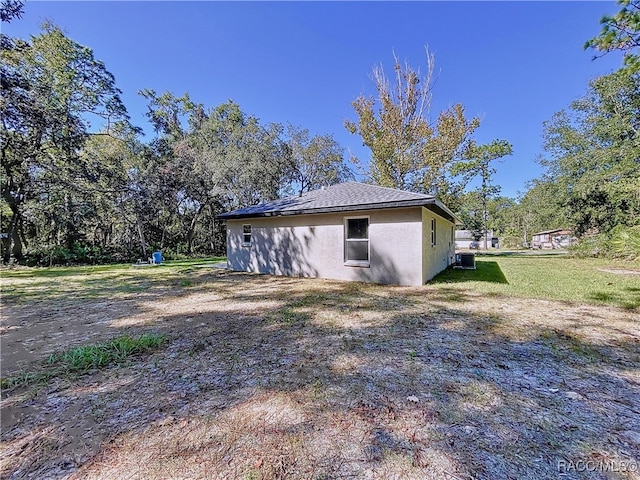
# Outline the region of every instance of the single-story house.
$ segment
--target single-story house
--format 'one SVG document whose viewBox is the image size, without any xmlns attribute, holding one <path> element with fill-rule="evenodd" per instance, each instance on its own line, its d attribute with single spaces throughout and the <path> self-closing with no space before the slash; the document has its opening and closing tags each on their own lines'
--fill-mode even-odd
<svg viewBox="0 0 640 480">
<path fill-rule="evenodd" d="M 555 229 L 544 231 L 533 234 L 531 246 L 532 248 L 543 249 L 563 249 L 569 247 L 575 240 L 572 235 L 572 231 L 567 229 Z"/>
<path fill-rule="evenodd" d="M 455 230 L 455 249 L 484 249 L 485 241 L 486 236 L 486 243 L 488 248 L 499 248 L 499 239 L 493 235 L 493 230 L 487 230 L 484 236 L 482 236 L 479 240 L 475 240 L 473 233 L 468 230 Z"/>
<path fill-rule="evenodd" d="M 306 193 L 221 214 L 216 218 L 227 221 L 227 267 L 232 270 L 290 276 L 310 277 L 406 285 L 422 285 L 454 262 L 454 232 L 456 219 L 453 213 L 433 196 L 354 182 L 346 182 Z"/>
</svg>

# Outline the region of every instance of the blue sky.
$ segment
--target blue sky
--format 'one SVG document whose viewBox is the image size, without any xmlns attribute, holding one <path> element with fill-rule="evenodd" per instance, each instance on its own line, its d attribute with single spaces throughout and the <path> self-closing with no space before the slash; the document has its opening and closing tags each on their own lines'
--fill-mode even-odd
<svg viewBox="0 0 640 480">
<path fill-rule="evenodd" d="M 461 101 L 468 114 L 482 118 L 475 137 L 480 144 L 498 138 L 512 142 L 515 154 L 497 165 L 496 181 L 505 195 L 514 196 L 542 172 L 534 160 L 542 153 L 543 122 L 585 93 L 589 79 L 611 72 L 621 66 L 621 55 L 611 54 L 592 62 L 592 52 L 582 50 L 584 42 L 599 33 L 599 17 L 618 11 L 614 0 L 605 2 L 128 2 L 27 2 L 23 18 L 2 26 L 5 34 L 25 38 L 38 33 L 41 22 L 49 18 L 77 42 L 92 48 L 95 54 L 115 76 L 134 124 L 143 128 L 149 141 L 154 134 L 144 115 L 146 104 L 136 93 L 144 88 L 181 94 L 188 91 L 192 99 L 211 108 L 231 99 L 262 122 L 290 123 L 309 129 L 312 134 L 331 134 L 348 151 L 367 161 L 370 155 L 357 136 L 351 135 L 343 128 L 343 120 L 356 118 L 350 103 L 360 94 L 371 95 L 375 90 L 369 74 L 376 63 L 391 67 L 394 52 L 413 66 L 426 69 L 424 45 L 434 53 L 438 76 L 431 115 Z"/>
</svg>

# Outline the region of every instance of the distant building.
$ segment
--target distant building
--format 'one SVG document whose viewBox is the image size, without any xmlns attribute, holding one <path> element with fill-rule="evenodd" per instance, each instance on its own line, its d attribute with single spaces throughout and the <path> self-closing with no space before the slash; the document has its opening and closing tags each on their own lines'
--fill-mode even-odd
<svg viewBox="0 0 640 480">
<path fill-rule="evenodd" d="M 485 236 L 486 238 L 488 248 L 499 248 L 499 239 L 493 236 L 493 230 L 487 230 L 486 235 L 476 241 L 471 231 L 467 230 L 455 230 L 455 249 L 484 249 L 485 243 Z"/>
<path fill-rule="evenodd" d="M 538 249 L 565 249 L 575 242 L 575 239 L 572 234 L 572 231 L 568 229 L 554 229 L 552 230 L 543 231 L 533 234 L 531 248 Z"/>
</svg>

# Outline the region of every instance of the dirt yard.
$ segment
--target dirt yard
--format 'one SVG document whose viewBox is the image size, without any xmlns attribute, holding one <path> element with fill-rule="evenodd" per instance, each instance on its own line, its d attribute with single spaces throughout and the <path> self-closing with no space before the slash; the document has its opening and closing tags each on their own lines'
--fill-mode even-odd
<svg viewBox="0 0 640 480">
<path fill-rule="evenodd" d="M 278 479 L 389 478 L 406 479 L 639 479 L 640 475 L 640 317 L 638 310 L 488 295 L 444 285 L 409 288 L 228 273 L 222 270 L 201 267 L 159 276 L 146 272 L 71 274 L 59 277 L 13 277 L 3 279 L 2 334 L 2 377 L 38 370 L 46 357 L 53 352 L 110 339 L 124 333 L 162 333 L 169 339 L 163 348 L 129 363 L 74 377 L 64 377 L 2 392 L 1 478 Z"/>
</svg>

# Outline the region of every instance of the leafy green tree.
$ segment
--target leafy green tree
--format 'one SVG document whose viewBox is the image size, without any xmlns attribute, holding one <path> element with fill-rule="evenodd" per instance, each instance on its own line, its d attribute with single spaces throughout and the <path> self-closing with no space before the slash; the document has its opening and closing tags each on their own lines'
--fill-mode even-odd
<svg viewBox="0 0 640 480">
<path fill-rule="evenodd" d="M 459 206 L 457 211 L 457 215 L 462 222 L 463 229 L 468 230 L 475 241 L 479 241 L 482 237 L 484 235 L 485 227 L 484 217 L 482 207 L 482 199 L 478 191 L 463 192 L 459 197 Z"/>
<path fill-rule="evenodd" d="M 460 206 L 457 212 L 465 230 L 469 230 L 476 241 L 482 239 L 486 231 L 493 231 L 494 236 L 502 238 L 501 244 L 510 247 L 522 246 L 523 238 L 520 226 L 519 206 L 516 200 L 502 196 L 488 199 L 485 214 L 482 195 L 478 188 L 460 195 Z M 485 226 L 485 217 L 487 221 Z"/>
<path fill-rule="evenodd" d="M 95 135 L 90 137 L 84 145 L 75 164 L 84 172 L 78 180 L 76 191 L 81 197 L 88 214 L 83 224 L 84 241 L 94 247 L 105 249 L 113 248 L 117 250 L 118 245 L 130 245 L 130 238 L 138 238 L 143 255 L 147 254 L 143 220 L 148 214 L 150 218 L 156 218 L 152 212 L 144 211 L 141 203 L 145 198 L 146 190 L 140 187 L 140 172 L 145 172 L 148 164 L 147 148 L 139 142 L 135 131 L 126 130 L 106 135 Z M 163 197 L 158 194 L 154 200 L 160 202 Z"/>
<path fill-rule="evenodd" d="M 2 240 L 2 255 L 5 262 L 13 258 L 29 263 L 47 264 L 73 262 L 128 261 L 147 257 L 153 249 L 190 254 L 221 253 L 227 236 L 214 218 L 219 212 L 274 199 L 293 188 L 305 190 L 349 179 L 340 146 L 329 135 L 309 137 L 307 130 L 297 129 L 296 139 L 286 138 L 281 124 L 263 124 L 231 101 L 210 110 L 192 101 L 187 93 L 180 97 L 147 89 L 140 92 L 149 102 L 148 116 L 158 135 L 146 145 L 139 140 L 139 130 L 130 125 L 112 75 L 90 50 L 69 39 L 54 25 L 46 23 L 41 34 L 26 41 L 2 36 L 0 131 L 1 230 L 10 234 Z M 20 17 L 22 2 L 8 0 L 2 3 L 2 20 Z"/>
<path fill-rule="evenodd" d="M 51 23 L 44 23 L 42 33 L 26 41 L 2 36 L 2 101 L 0 108 L 2 127 L 0 131 L 2 170 L 1 186 L 2 198 L 11 211 L 12 218 L 8 230 L 9 239 L 3 254 L 6 262 L 10 254 L 21 259 L 26 238 L 24 234 L 25 225 L 24 208 L 27 202 L 35 200 L 53 186 L 76 186 L 78 172 L 72 168 L 79 151 L 90 134 L 92 121 L 98 120 L 104 127 L 103 134 L 107 134 L 128 121 L 126 110 L 120 99 L 113 75 L 107 71 L 103 63 L 95 59 L 91 50 L 66 37 L 60 29 Z M 55 200 L 65 219 L 65 225 L 62 242 L 68 245 L 73 243 L 76 228 L 73 224 L 75 205 L 70 195 L 63 195 Z"/>
<path fill-rule="evenodd" d="M 484 245 L 485 251 L 488 247 L 486 234 L 488 230 L 489 215 L 488 208 L 488 204 L 489 200 L 497 196 L 500 191 L 500 187 L 493 184 L 492 178 L 496 171 L 491 165 L 491 163 L 507 155 L 512 155 L 512 147 L 510 143 L 504 140 L 495 140 L 489 144 L 483 145 L 477 145 L 473 140 L 464 154 L 465 160 L 454 165 L 453 172 L 460 174 L 466 179 L 465 183 L 476 177 L 480 178 L 481 184 L 476 190 L 482 209 L 482 235 L 484 238 Z"/>
<path fill-rule="evenodd" d="M 633 226 L 640 222 L 640 73 L 624 69 L 613 74 L 595 79 L 591 82 L 586 96 L 572 103 L 569 109 L 555 114 L 551 120 L 545 123 L 545 149 L 548 155 L 540 161 L 546 168 L 546 180 L 556 184 L 561 205 L 565 208 L 576 234 L 581 235 L 589 231 L 607 232 L 619 224 Z"/>
<path fill-rule="evenodd" d="M 508 229 L 517 227 L 517 221 L 514 212 L 518 204 L 516 200 L 512 198 L 503 196 L 498 196 L 489 200 L 487 206 L 489 222 L 488 227 L 489 229 L 493 230 L 496 236 L 503 236 Z"/>
<path fill-rule="evenodd" d="M 564 194 L 562 184 L 548 178 L 543 178 L 532 181 L 527 185 L 528 189 L 518 200 L 518 206 L 515 212 L 523 243 L 530 243 L 533 233 L 558 228 L 569 228 L 571 224 L 566 206 L 563 204 Z"/>
<path fill-rule="evenodd" d="M 291 190 L 295 189 L 299 194 L 323 187 L 355 179 L 353 173 L 346 164 L 344 160 L 344 150 L 331 135 L 318 135 L 311 137 L 308 130 L 295 127 L 290 125 L 288 129 L 288 147 L 292 156 L 293 164 L 291 174 Z"/>
<path fill-rule="evenodd" d="M 427 50 L 427 72 L 424 76 L 407 64 L 403 64 L 394 56 L 394 78 L 388 78 L 382 66 L 374 67 L 373 80 L 376 86 L 377 98 L 361 96 L 351 103 L 358 117 L 357 122 L 347 120 L 344 125 L 351 133 L 360 135 L 363 142 L 371 151 L 368 174 L 371 180 L 378 185 L 407 190 L 420 191 L 437 195 L 446 201 L 461 191 L 464 185 L 457 183 L 450 169 L 462 156 L 469 144 L 469 138 L 479 125 L 478 118 L 466 119 L 463 105 L 457 104 L 440 113 L 433 124 L 429 119 L 432 96 L 434 64 L 433 56 Z"/>
<path fill-rule="evenodd" d="M 155 232 L 156 236 L 160 234 L 159 244 L 163 245 L 168 236 L 172 238 L 172 243 L 182 243 L 187 253 L 193 253 L 197 228 L 203 215 L 215 202 L 220 178 L 215 178 L 216 174 L 221 173 L 221 169 L 208 171 L 207 162 L 203 155 L 198 155 L 195 143 L 200 135 L 200 143 L 207 141 L 199 129 L 207 119 L 203 105 L 194 103 L 186 92 L 180 98 L 168 91 L 158 95 L 154 90 L 144 89 L 138 93 L 148 100 L 147 116 L 155 129 L 160 135 L 154 142 L 155 157 L 151 159 L 146 172 L 139 172 L 145 180 L 145 191 L 150 192 L 149 198 L 160 202 L 161 210 L 155 214 L 161 217 L 167 217 L 161 230 Z"/>
<path fill-rule="evenodd" d="M 198 232 L 202 232 L 205 242 L 207 237 L 218 236 L 205 228 L 202 223 L 215 225 L 215 215 L 224 210 L 242 207 L 277 198 L 286 185 L 294 166 L 289 145 L 283 139 L 283 128 L 277 124 L 261 125 L 258 119 L 243 112 L 238 105 L 231 101 L 207 111 L 203 105 L 194 103 L 187 94 L 177 98 L 169 92 L 159 95 L 151 90 L 145 90 L 140 93 L 149 100 L 148 116 L 160 135 L 157 145 L 164 163 L 172 178 L 180 180 L 172 195 L 177 203 L 177 216 L 182 226 L 186 251 L 190 253 L 194 251 Z"/>
<path fill-rule="evenodd" d="M 499 196 L 489 200 L 487 205 L 488 215 L 488 229 L 493 230 L 495 236 L 500 238 L 500 246 L 508 248 L 517 248 L 522 247 L 523 241 L 523 236 L 520 230 L 520 225 L 518 213 L 518 204 L 515 199 L 503 196 Z"/>
<path fill-rule="evenodd" d="M 12 20 L 16 18 L 20 18 L 23 14 L 24 10 L 24 2 L 20 0 L 3 0 L 0 5 L 0 22 L 8 23 Z"/>
<path fill-rule="evenodd" d="M 230 101 L 217 107 L 206 113 L 197 128 L 193 128 L 186 137 L 185 142 L 178 144 L 175 150 L 178 155 L 193 161 L 194 173 L 200 181 L 208 182 L 206 187 L 210 192 L 222 194 L 230 208 L 251 205 L 264 201 L 276 199 L 286 180 L 286 176 L 292 166 L 292 159 L 287 145 L 282 139 L 283 130 L 281 125 L 273 124 L 262 126 L 256 117 L 250 116 L 243 112 L 238 105 Z"/>
<path fill-rule="evenodd" d="M 165 92 L 159 95 L 152 89 L 142 89 L 138 93 L 148 101 L 147 117 L 157 133 L 164 135 L 166 140 L 177 141 L 184 138 L 189 127 L 197 127 L 198 119 L 204 118 L 204 109 L 203 105 L 194 103 L 186 91 L 181 97 L 176 97 L 172 92 Z"/>
<path fill-rule="evenodd" d="M 624 52 L 624 62 L 627 68 L 636 72 L 640 71 L 640 2 L 636 0 L 617 0 L 621 8 L 614 16 L 603 16 L 600 21 L 602 28 L 600 34 L 585 43 L 585 48 L 591 48 L 598 51 L 602 55 L 615 50 Z"/>
<path fill-rule="evenodd" d="M 540 179 L 530 182 L 527 186 L 527 191 L 517 199 L 501 196 L 487 199 L 487 230 L 493 230 L 495 236 L 500 237 L 502 246 L 510 248 L 518 248 L 530 243 L 532 234 L 539 231 L 571 226 L 566 214 L 566 209 L 561 205 L 562 189 L 559 184 L 548 179 Z M 460 197 L 460 206 L 457 213 L 465 228 L 473 232 L 476 240 L 481 239 L 485 230 L 483 204 L 480 189 L 475 189 L 464 193 Z"/>
</svg>

